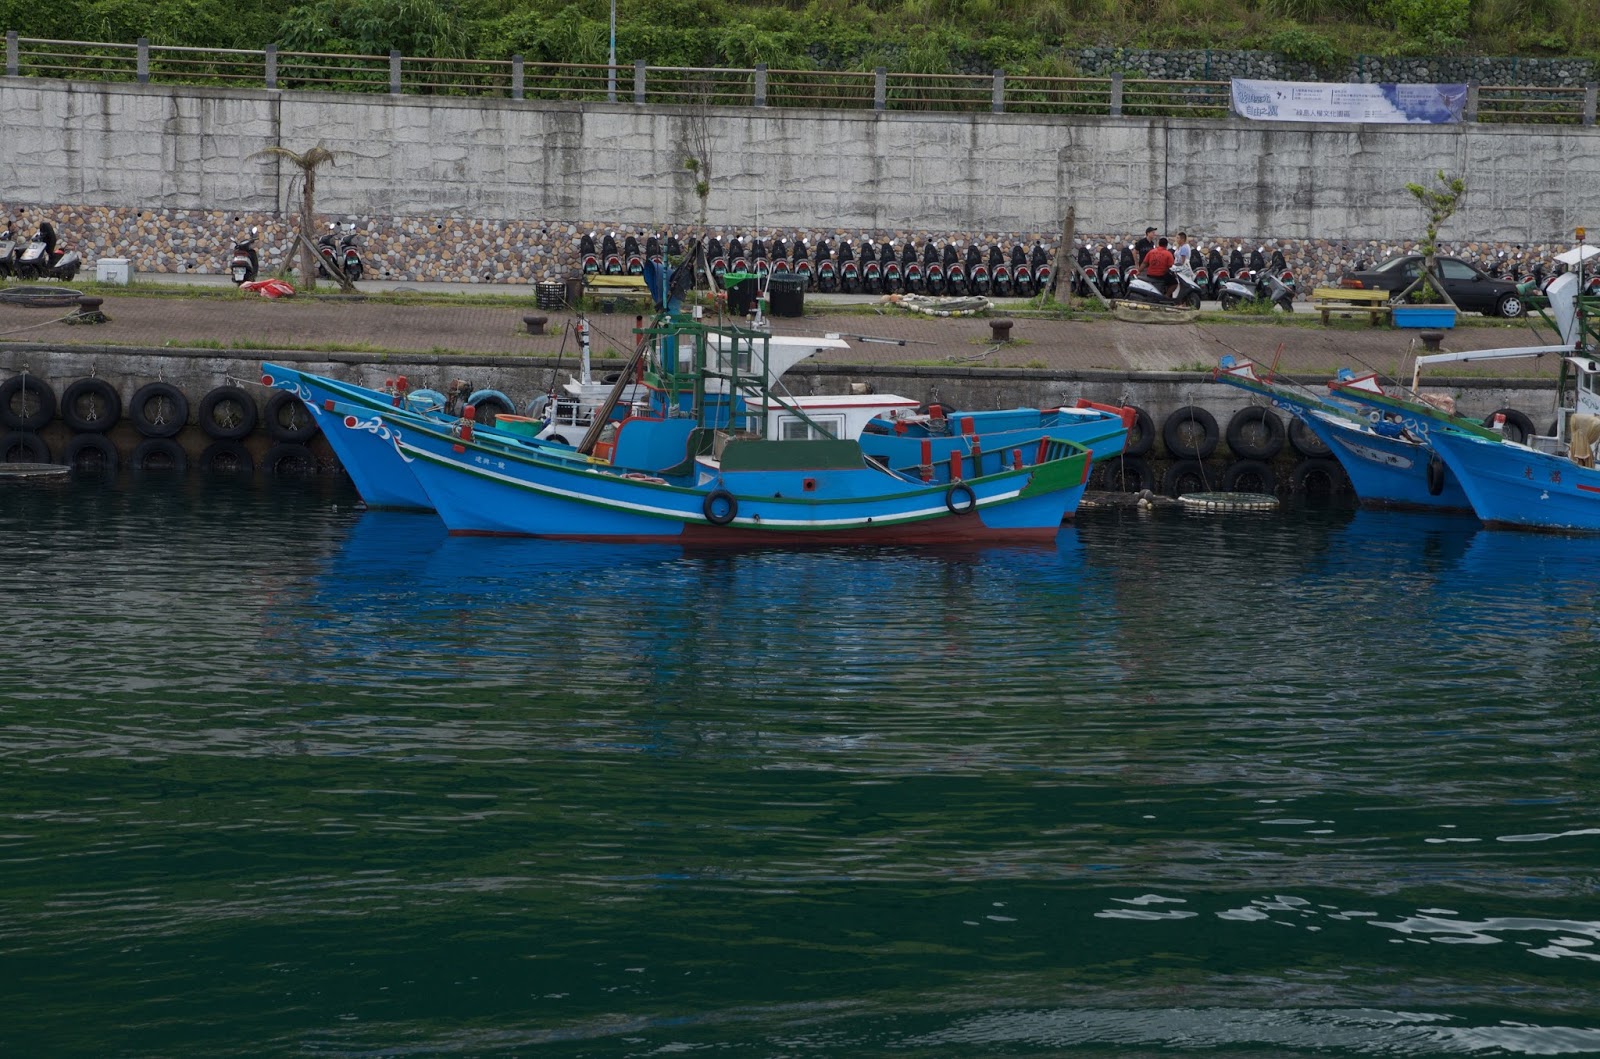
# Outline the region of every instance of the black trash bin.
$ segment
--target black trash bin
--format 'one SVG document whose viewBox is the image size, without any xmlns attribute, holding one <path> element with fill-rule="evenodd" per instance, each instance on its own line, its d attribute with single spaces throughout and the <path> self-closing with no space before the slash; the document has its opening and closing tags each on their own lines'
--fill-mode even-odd
<svg viewBox="0 0 1600 1059">
<path fill-rule="evenodd" d="M 750 278 L 733 283 L 728 287 L 727 296 L 728 313 L 733 316 L 743 316 L 748 315 L 755 303 L 757 296 L 757 287 L 755 278 Z"/>
<path fill-rule="evenodd" d="M 788 317 L 802 317 L 806 277 L 787 273 L 776 273 L 769 277 L 768 291 L 770 311 L 773 316 Z"/>
</svg>

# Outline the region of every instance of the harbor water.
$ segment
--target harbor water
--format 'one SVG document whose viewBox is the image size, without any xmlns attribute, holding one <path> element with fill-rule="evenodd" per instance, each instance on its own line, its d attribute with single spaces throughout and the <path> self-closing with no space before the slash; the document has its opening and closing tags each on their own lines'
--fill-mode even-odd
<svg viewBox="0 0 1600 1059">
<path fill-rule="evenodd" d="M 1600 650 L 1595 602 L 1600 541 L 1487 532 L 1467 521 L 1317 508 L 1264 513 L 1085 511 L 1051 547 L 921 551 L 844 549 L 712 551 L 448 537 L 433 517 L 361 511 L 343 484 L 237 484 L 152 478 L 0 486 L 0 582 L 7 662 L 0 674 L 0 979 L 6 983 L 0 1054 L 20 1056 L 554 1056 L 1552 1055 L 1600 1052 Z"/>
</svg>

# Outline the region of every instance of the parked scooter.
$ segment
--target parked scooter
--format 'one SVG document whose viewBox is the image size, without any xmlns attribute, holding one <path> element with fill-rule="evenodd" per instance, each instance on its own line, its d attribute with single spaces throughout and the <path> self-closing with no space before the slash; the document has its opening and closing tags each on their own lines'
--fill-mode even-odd
<svg viewBox="0 0 1600 1059">
<path fill-rule="evenodd" d="M 619 252 L 614 232 L 608 231 L 602 242 L 602 254 L 604 275 L 623 275 L 624 268 L 623 259 Z"/>
<path fill-rule="evenodd" d="M 1208 264 L 1201 250 L 1197 247 L 1192 251 L 1191 262 L 1191 267 L 1196 284 L 1204 297 L 1211 297 L 1211 282 Z"/>
<path fill-rule="evenodd" d="M 836 289 L 838 276 L 837 267 L 832 255 L 830 245 L 825 237 L 818 240 L 814 254 L 814 260 L 816 272 L 816 289 L 822 293 L 831 293 Z"/>
<path fill-rule="evenodd" d="M 1266 263 L 1259 250 L 1253 255 L 1252 264 L 1259 258 L 1259 267 L 1236 272 L 1219 287 L 1218 296 L 1222 309 L 1230 311 L 1246 304 L 1268 305 L 1292 313 L 1294 293 Z M 1242 248 L 1236 248 L 1234 255 L 1243 262 Z"/>
<path fill-rule="evenodd" d="M 580 267 L 583 275 L 588 276 L 598 275 L 600 268 L 600 258 L 596 248 L 595 233 L 591 233 L 581 236 L 579 249 L 580 257 Z"/>
<path fill-rule="evenodd" d="M 1036 291 L 1043 292 L 1050 290 L 1053 273 L 1049 255 L 1037 240 L 1030 253 L 1030 264 Z"/>
<path fill-rule="evenodd" d="M 1138 276 L 1139 271 L 1133 245 L 1125 245 L 1120 248 L 1117 267 L 1117 273 L 1119 277 L 1119 293 L 1126 293 L 1130 283 Z"/>
<path fill-rule="evenodd" d="M 882 290 L 882 265 L 879 259 L 879 251 L 869 238 L 863 240 L 860 256 L 863 290 L 869 294 L 879 294 Z"/>
<path fill-rule="evenodd" d="M 992 278 L 991 282 L 995 297 L 1007 297 L 1011 295 L 1013 280 L 1010 267 L 1006 262 L 1003 250 L 996 244 L 991 244 L 988 253 L 989 266 Z"/>
<path fill-rule="evenodd" d="M 766 280 L 770 271 L 770 265 L 767 248 L 763 241 L 758 237 L 753 240 L 750 250 L 750 256 L 754 271 L 758 281 L 758 286 L 761 290 L 766 288 Z"/>
<path fill-rule="evenodd" d="M 1232 277 L 1232 273 L 1222 256 L 1220 248 L 1214 245 L 1207 256 L 1207 268 L 1209 273 L 1210 287 L 1210 296 L 1214 299 L 1220 291 L 1222 284 Z"/>
<path fill-rule="evenodd" d="M 1110 244 L 1101 246 L 1098 256 L 1098 269 L 1101 280 L 1102 294 L 1108 298 L 1114 298 L 1121 293 L 1121 269 L 1114 256 Z"/>
<path fill-rule="evenodd" d="M 330 223 L 328 232 L 319 238 L 317 246 L 319 255 L 318 272 L 319 277 L 331 277 L 340 272 L 351 282 L 359 280 L 364 270 L 356 244 L 353 223 L 344 225 L 346 233 L 341 240 L 339 233 L 340 226 L 336 223 Z"/>
<path fill-rule="evenodd" d="M 952 243 L 947 243 L 944 248 L 941 262 L 944 270 L 946 292 L 953 296 L 962 296 L 970 293 L 967 271 L 961 260 L 956 246 Z"/>
<path fill-rule="evenodd" d="M 880 262 L 883 273 L 883 294 L 899 294 L 904 288 L 904 279 L 902 266 L 892 239 L 884 244 L 880 252 Z"/>
<path fill-rule="evenodd" d="M 814 286 L 814 276 L 804 237 L 797 237 L 791 251 L 791 261 L 795 274 L 806 280 L 808 290 Z"/>
<path fill-rule="evenodd" d="M 838 253 L 840 284 L 843 293 L 850 294 L 860 293 L 861 285 L 860 267 L 855 258 L 854 251 L 849 239 L 841 240 Z"/>
<path fill-rule="evenodd" d="M 922 262 L 926 293 L 932 296 L 942 296 L 945 291 L 945 275 L 941 260 L 941 254 L 935 242 L 930 238 L 924 244 Z"/>
<path fill-rule="evenodd" d="M 723 277 L 727 271 L 727 261 L 724 249 L 719 236 L 714 235 L 707 242 L 706 247 L 707 259 L 714 291 L 724 291 Z"/>
<path fill-rule="evenodd" d="M 17 250 L 13 231 L 8 226 L 0 235 L 0 277 L 8 276 L 14 273 Z"/>
<path fill-rule="evenodd" d="M 16 258 L 14 269 L 17 276 L 24 279 L 41 278 L 53 278 L 69 281 L 73 279 L 81 266 L 81 256 L 75 251 L 63 251 L 57 247 L 57 237 L 52 224 L 46 221 L 41 223 L 36 234 Z"/>
<path fill-rule="evenodd" d="M 257 278 L 259 267 L 259 256 L 254 244 L 259 232 L 259 227 L 252 226 L 246 235 L 236 240 L 233 246 L 230 259 L 229 270 L 232 281 L 237 285 L 253 281 Z"/>
<path fill-rule="evenodd" d="M 908 241 L 902 252 L 901 263 L 905 290 L 909 293 L 922 294 L 926 292 L 923 269 L 913 243 Z"/>
<path fill-rule="evenodd" d="M 991 281 L 990 272 L 983 259 L 983 254 L 976 243 L 967 246 L 964 264 L 967 275 L 968 289 L 974 295 L 985 296 L 989 293 Z"/>
<path fill-rule="evenodd" d="M 1140 303 L 1165 306 L 1183 306 L 1198 310 L 1202 301 L 1202 294 L 1198 286 L 1189 275 L 1174 269 L 1168 273 L 1168 282 L 1164 289 L 1155 281 L 1141 275 L 1136 275 L 1129 281 L 1122 297 L 1126 300 Z"/>
<path fill-rule="evenodd" d="M 1010 260 L 1013 293 L 1020 297 L 1030 297 L 1034 291 L 1034 277 L 1026 252 L 1020 244 L 1014 244 L 1011 251 Z"/>
<path fill-rule="evenodd" d="M 750 261 L 746 254 L 741 235 L 735 234 L 728 244 L 727 253 L 730 271 L 744 273 L 751 272 Z"/>
<path fill-rule="evenodd" d="M 1288 266 L 1281 249 L 1275 249 L 1271 255 L 1269 266 L 1273 273 L 1293 295 L 1297 288 L 1293 272 Z"/>
<path fill-rule="evenodd" d="M 1078 273 L 1074 277 L 1072 288 L 1073 292 L 1082 298 L 1090 295 L 1090 285 L 1098 286 L 1098 272 L 1095 265 L 1095 259 L 1087 245 L 1083 245 L 1078 248 L 1075 258 L 1078 268 Z"/>
</svg>

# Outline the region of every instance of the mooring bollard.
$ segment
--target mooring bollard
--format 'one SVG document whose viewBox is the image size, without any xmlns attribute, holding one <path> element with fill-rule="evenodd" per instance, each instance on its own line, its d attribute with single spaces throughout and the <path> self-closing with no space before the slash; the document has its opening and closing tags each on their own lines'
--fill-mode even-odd
<svg viewBox="0 0 1600 1059">
<path fill-rule="evenodd" d="M 1444 336 L 1442 331 L 1421 331 L 1419 337 L 1426 349 L 1431 352 L 1437 352 L 1440 350 L 1442 341 Z"/>
<path fill-rule="evenodd" d="M 992 333 L 992 339 L 996 342 L 1007 342 L 1011 341 L 1010 334 L 1013 323 L 1012 319 L 995 319 L 989 321 Z"/>
<path fill-rule="evenodd" d="M 548 322 L 548 317 L 543 315 L 524 315 L 523 320 L 529 335 L 545 335 L 545 327 Z"/>
<path fill-rule="evenodd" d="M 68 318 L 67 323 L 103 323 L 109 321 L 101 309 L 103 298 L 96 296 L 82 295 L 77 298 L 77 307 L 72 315 Z"/>
</svg>

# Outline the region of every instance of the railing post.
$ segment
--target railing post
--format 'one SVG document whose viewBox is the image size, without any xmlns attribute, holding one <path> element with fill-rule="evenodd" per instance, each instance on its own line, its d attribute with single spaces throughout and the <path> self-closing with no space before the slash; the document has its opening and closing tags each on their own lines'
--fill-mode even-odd
<svg viewBox="0 0 1600 1059">
<path fill-rule="evenodd" d="M 1112 73 L 1110 91 L 1110 115 L 1116 117 L 1122 116 L 1123 106 L 1123 74 L 1120 70 Z"/>
<path fill-rule="evenodd" d="M 646 65 L 644 59 L 636 59 L 634 65 L 634 103 L 642 105 L 646 100 Z"/>
<path fill-rule="evenodd" d="M 391 49 L 389 55 L 389 90 L 391 95 L 398 96 L 402 94 L 401 79 L 401 53 L 396 49 Z"/>
<path fill-rule="evenodd" d="M 516 53 L 512 58 L 511 89 L 511 97 L 515 100 L 523 100 L 525 96 L 525 85 L 524 60 L 522 55 Z"/>
<path fill-rule="evenodd" d="M 141 37 L 137 39 L 136 79 L 139 84 L 149 84 L 149 42 L 147 38 Z"/>
<path fill-rule="evenodd" d="M 19 32 L 11 29 L 6 35 L 7 43 L 7 75 L 14 77 L 19 76 L 20 64 Z"/>
<path fill-rule="evenodd" d="M 1004 112 L 1005 75 L 1003 70 L 994 70 L 991 107 L 992 113 L 999 114 Z"/>
<path fill-rule="evenodd" d="M 1473 123 L 1478 122 L 1479 104 L 1479 92 L 1480 84 L 1476 79 L 1468 82 L 1467 96 L 1464 106 L 1464 122 Z"/>
<path fill-rule="evenodd" d="M 875 78 L 874 93 L 874 110 L 881 111 L 886 110 L 887 92 L 887 67 L 880 66 L 875 68 L 874 74 Z"/>
<path fill-rule="evenodd" d="M 767 103 L 767 85 L 768 65 L 764 63 L 758 63 L 755 68 L 754 87 L 754 99 L 753 103 L 755 107 L 765 107 Z"/>
<path fill-rule="evenodd" d="M 265 50 L 265 84 L 267 89 L 274 90 L 278 88 L 278 71 L 277 67 L 278 51 L 276 44 L 268 44 Z"/>
<path fill-rule="evenodd" d="M 1597 111 L 1597 95 L 1600 95 L 1600 84 L 1591 82 L 1586 84 L 1582 120 L 1585 125 L 1596 125 Z"/>
</svg>

